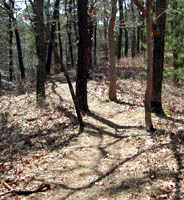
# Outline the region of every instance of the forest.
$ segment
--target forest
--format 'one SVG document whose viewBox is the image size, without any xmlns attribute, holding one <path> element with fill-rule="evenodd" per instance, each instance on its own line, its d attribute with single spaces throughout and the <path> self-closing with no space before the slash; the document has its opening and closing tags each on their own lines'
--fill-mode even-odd
<svg viewBox="0 0 184 200">
<path fill-rule="evenodd" d="M 184 44 L 184 0 L 13 0 L 0 0 L 0 199 L 5 200 L 163 200 L 184 200 Z"/>
</svg>

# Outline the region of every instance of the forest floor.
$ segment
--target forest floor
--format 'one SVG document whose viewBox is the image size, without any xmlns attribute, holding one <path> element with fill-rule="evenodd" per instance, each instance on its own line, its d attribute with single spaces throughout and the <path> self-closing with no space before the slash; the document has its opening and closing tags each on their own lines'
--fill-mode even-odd
<svg viewBox="0 0 184 200">
<path fill-rule="evenodd" d="M 39 109 L 35 105 L 35 94 L 34 85 L 28 82 L 22 84 L 5 85 L 1 88 L 0 97 L 0 199 L 7 200 L 159 200 L 163 199 L 172 200 L 184 199 L 184 88 L 175 88 L 170 81 L 163 81 L 163 107 L 167 117 L 163 118 L 153 115 L 153 126 L 158 129 L 153 135 L 145 131 L 144 116 L 145 68 L 141 67 L 142 57 L 134 60 L 124 58 L 118 65 L 118 81 L 117 102 L 108 101 L 108 65 L 99 67 L 91 76 L 88 86 L 88 98 L 90 113 L 82 116 L 86 125 L 83 132 L 80 132 L 70 93 L 66 82 L 62 74 L 50 77 L 46 84 L 47 106 Z M 27 190 L 36 192 L 25 195 Z M 12 189 L 12 193 L 4 194 Z"/>
</svg>

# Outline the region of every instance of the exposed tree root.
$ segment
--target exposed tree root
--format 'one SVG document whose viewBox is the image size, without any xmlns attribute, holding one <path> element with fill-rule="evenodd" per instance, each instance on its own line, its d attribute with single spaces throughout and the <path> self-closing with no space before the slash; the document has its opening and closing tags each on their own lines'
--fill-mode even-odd
<svg viewBox="0 0 184 200">
<path fill-rule="evenodd" d="M 42 192 L 46 191 L 46 190 L 50 189 L 50 184 L 43 183 L 40 185 L 35 189 L 30 190 L 18 189 L 14 189 L 5 182 L 1 180 L 1 183 L 6 189 L 11 190 L 0 194 L 0 197 L 4 196 L 8 194 L 21 195 L 28 195 L 33 193 Z"/>
</svg>

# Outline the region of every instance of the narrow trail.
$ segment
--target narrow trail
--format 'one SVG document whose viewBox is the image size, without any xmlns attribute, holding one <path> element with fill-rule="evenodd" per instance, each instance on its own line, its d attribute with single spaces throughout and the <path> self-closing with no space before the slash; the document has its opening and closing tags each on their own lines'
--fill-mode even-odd
<svg viewBox="0 0 184 200">
<path fill-rule="evenodd" d="M 128 104 L 122 105 L 118 105 L 113 102 L 109 102 L 96 98 L 92 95 L 89 95 L 89 106 L 91 113 L 83 117 L 86 125 L 84 131 L 77 137 L 69 143 L 69 145 L 61 150 L 58 157 L 58 150 L 57 153 L 56 160 L 51 159 L 51 163 L 53 171 L 49 167 L 47 173 L 44 169 L 44 173 L 38 176 L 38 180 L 45 182 L 53 183 L 54 189 L 47 195 L 47 199 L 60 199 L 73 200 L 77 199 L 86 200 L 105 200 L 155 199 L 164 194 L 155 188 L 159 188 L 160 180 L 163 184 L 161 186 L 169 188 L 165 196 L 173 194 L 172 188 L 175 183 L 170 184 L 176 172 L 174 168 L 167 162 L 172 156 L 171 142 L 169 137 L 162 135 L 158 138 L 152 136 L 146 132 L 142 124 L 144 117 L 142 113 L 144 109 L 138 108 L 141 114 L 137 114 L 135 107 Z M 71 103 L 71 99 L 67 89 L 67 85 L 63 84 L 58 89 L 58 94 L 62 94 L 64 101 Z M 40 193 L 39 199 L 44 199 Z M 166 151 L 168 155 L 161 155 Z M 161 156 L 158 159 L 159 152 Z M 176 165 L 175 160 L 173 165 Z"/>
<path fill-rule="evenodd" d="M 2 125 L 0 132 L 0 139 L 4 142 L 0 145 L 1 173 L 2 179 L 13 187 L 24 188 L 31 188 L 42 183 L 47 183 L 52 187 L 44 192 L 35 193 L 28 196 L 16 196 L 8 195 L 8 200 L 83 200 L 129 200 L 184 199 L 184 180 L 183 159 L 184 147 L 181 139 L 183 134 L 181 133 L 183 122 L 181 116 L 178 120 L 171 117 L 168 119 L 160 119 L 154 115 L 153 119 L 155 124 L 159 127 L 166 127 L 164 131 L 160 129 L 155 135 L 151 135 L 145 131 L 144 122 L 144 112 L 143 101 L 144 91 L 142 80 L 126 80 L 118 83 L 120 88 L 118 92 L 124 94 L 118 96 L 119 101 L 115 102 L 109 101 L 107 97 L 108 86 L 94 81 L 89 81 L 88 88 L 88 96 L 89 108 L 91 112 L 83 116 L 86 125 L 82 133 L 78 132 L 77 120 L 73 112 L 73 105 L 70 93 L 67 85 L 62 77 L 58 76 L 49 80 L 46 87 L 47 94 L 48 108 L 41 110 L 35 108 L 34 93 L 28 93 L 17 96 L 1 97 L 2 102 L 1 109 L 8 112 L 7 122 Z M 5 190 L 0 184 L 0 193 Z M 171 126 L 173 133 L 169 132 Z M 175 97 L 176 101 L 181 97 Z"/>
</svg>

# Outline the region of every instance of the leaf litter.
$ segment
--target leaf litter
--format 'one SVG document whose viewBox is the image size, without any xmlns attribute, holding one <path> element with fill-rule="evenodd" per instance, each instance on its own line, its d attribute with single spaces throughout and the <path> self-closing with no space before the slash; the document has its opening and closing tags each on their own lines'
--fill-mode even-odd
<svg viewBox="0 0 184 200">
<path fill-rule="evenodd" d="M 169 81 L 164 81 L 162 98 L 164 110 L 168 116 L 163 118 L 153 115 L 153 122 L 157 130 L 155 134 L 150 134 L 145 131 L 144 122 L 144 100 L 145 84 L 144 69 L 140 66 L 143 61 L 141 57 L 133 60 L 129 59 L 123 59 L 117 64 L 118 73 L 117 90 L 118 102 L 113 102 L 108 99 L 108 73 L 105 65 L 93 72 L 91 79 L 88 84 L 88 92 L 89 106 L 91 113 L 83 116 L 86 126 L 83 133 L 79 133 L 77 121 L 67 84 L 61 81 L 62 75 L 53 76 L 51 80 L 47 81 L 46 89 L 47 97 L 47 107 L 38 109 L 35 105 L 35 90 L 27 85 L 23 86 L 22 93 L 18 92 L 15 85 L 8 90 L 2 89 L 0 99 L 0 175 L 1 179 L 0 190 L 0 198 L 14 200 L 34 200 L 59 200 L 63 199 L 72 200 L 126 200 L 133 199 L 137 200 L 172 199 L 184 199 L 184 176 L 183 172 L 184 134 L 184 115 L 183 88 L 174 88 Z M 14 189 L 35 190 L 42 184 L 49 184 L 50 188 L 45 191 L 37 192 L 27 195 L 23 195 L 12 193 L 2 196 L 8 189 L 5 184 Z"/>
</svg>

